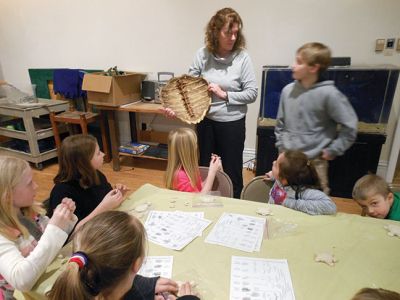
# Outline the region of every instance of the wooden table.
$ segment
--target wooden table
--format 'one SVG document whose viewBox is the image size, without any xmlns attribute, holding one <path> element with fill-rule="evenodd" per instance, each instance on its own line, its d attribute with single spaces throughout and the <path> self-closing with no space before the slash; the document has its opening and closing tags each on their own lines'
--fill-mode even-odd
<svg viewBox="0 0 400 300">
<path fill-rule="evenodd" d="M 150 103 L 138 101 L 133 103 L 128 104 L 116 107 L 108 106 L 97 106 L 97 107 L 107 119 L 109 128 L 113 170 L 118 171 L 120 170 L 119 151 L 120 141 L 117 121 L 115 115 L 115 111 L 129 112 L 130 114 L 131 133 L 132 141 L 138 141 L 139 132 L 137 122 L 136 113 L 142 113 L 159 114 L 163 115 L 162 110 L 161 112 L 162 104 Z"/>
</svg>

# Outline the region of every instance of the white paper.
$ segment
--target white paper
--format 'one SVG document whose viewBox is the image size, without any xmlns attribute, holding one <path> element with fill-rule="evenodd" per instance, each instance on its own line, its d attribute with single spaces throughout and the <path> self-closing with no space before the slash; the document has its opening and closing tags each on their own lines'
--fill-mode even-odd
<svg viewBox="0 0 400 300">
<path fill-rule="evenodd" d="M 181 211 L 178 210 L 174 212 L 177 213 L 178 213 L 190 215 L 201 219 L 204 219 L 204 212 L 193 212 Z M 203 236 L 202 235 L 202 232 L 198 234 L 199 237 Z"/>
<path fill-rule="evenodd" d="M 230 300 L 240 300 L 244 299 L 261 300 L 267 299 L 282 300 L 295 300 L 295 297 L 288 265 L 287 260 L 281 259 L 267 259 L 232 256 L 231 269 L 230 294 Z"/>
<path fill-rule="evenodd" d="M 147 277 L 155 277 L 160 276 L 166 278 L 172 278 L 172 276 L 173 256 L 147 256 L 144 261 L 138 273 L 139 275 Z"/>
<path fill-rule="evenodd" d="M 263 236 L 263 232 L 265 227 L 265 219 L 263 218 L 231 213 L 223 213 L 205 240 L 206 243 L 216 244 L 248 252 L 259 251 L 260 249 Z"/>
<path fill-rule="evenodd" d="M 167 248 L 175 250 L 181 250 L 201 233 L 212 221 L 191 216 L 192 215 L 165 211 L 150 211 L 147 218 L 145 225 L 146 230 L 149 241 Z"/>
</svg>

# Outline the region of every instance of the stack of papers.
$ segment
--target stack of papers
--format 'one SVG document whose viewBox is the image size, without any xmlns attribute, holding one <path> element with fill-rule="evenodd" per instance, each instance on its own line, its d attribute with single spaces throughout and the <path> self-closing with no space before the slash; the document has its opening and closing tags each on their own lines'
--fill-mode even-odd
<svg viewBox="0 0 400 300">
<path fill-rule="evenodd" d="M 223 213 L 214 227 L 205 240 L 206 243 L 216 244 L 248 252 L 260 251 L 266 220 L 262 218 L 230 213 Z"/>
<path fill-rule="evenodd" d="M 230 300 L 257 299 L 295 300 L 295 297 L 288 265 L 287 260 L 281 259 L 265 259 L 233 256 L 231 264 L 230 298 Z"/>
<path fill-rule="evenodd" d="M 202 234 L 203 230 L 211 223 L 211 221 L 197 217 L 187 213 L 163 211 L 150 211 L 144 226 L 146 229 L 148 240 L 154 243 L 167 248 L 175 250 L 181 250 L 194 239 Z"/>
</svg>

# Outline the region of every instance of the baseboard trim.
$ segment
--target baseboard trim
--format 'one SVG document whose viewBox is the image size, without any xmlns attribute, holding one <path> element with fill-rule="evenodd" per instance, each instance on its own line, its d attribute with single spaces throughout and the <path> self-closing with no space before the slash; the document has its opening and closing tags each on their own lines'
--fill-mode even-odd
<svg viewBox="0 0 400 300">
<path fill-rule="evenodd" d="M 252 148 L 245 148 L 243 152 L 243 167 L 249 169 L 254 169 L 255 165 L 256 154 L 256 150 Z"/>
<path fill-rule="evenodd" d="M 392 179 L 388 178 L 387 177 L 388 165 L 388 161 L 380 160 L 378 164 L 377 170 L 376 174 L 380 176 L 385 179 L 388 183 L 391 183 Z"/>
</svg>

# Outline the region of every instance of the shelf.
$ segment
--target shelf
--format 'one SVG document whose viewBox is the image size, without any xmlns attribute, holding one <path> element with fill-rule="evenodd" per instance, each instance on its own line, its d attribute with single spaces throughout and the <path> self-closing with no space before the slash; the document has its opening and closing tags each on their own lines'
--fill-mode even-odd
<svg viewBox="0 0 400 300">
<path fill-rule="evenodd" d="M 133 155 L 135 154 L 124 153 L 120 152 L 119 155 L 122 156 L 127 156 L 137 158 L 151 159 L 156 160 L 160 160 L 165 161 L 168 159 L 164 158 L 151 156 L 148 156 L 143 154 Z"/>
<path fill-rule="evenodd" d="M 29 103 L 25 105 L 19 105 L 11 103 L 0 103 L 0 115 L 6 116 L 8 120 L 0 123 L 0 136 L 6 137 L 5 141 L 0 145 L 0 154 L 4 154 L 20 158 L 36 164 L 36 167 L 40 169 L 43 168 L 41 162 L 57 157 L 57 150 L 54 143 L 53 132 L 50 121 L 46 118 L 40 118 L 40 116 L 49 115 L 49 111 L 60 112 L 67 110 L 69 105 L 67 101 L 63 101 L 38 99 L 38 104 L 33 104 Z M 61 132 L 67 131 L 65 125 Z"/>
</svg>

